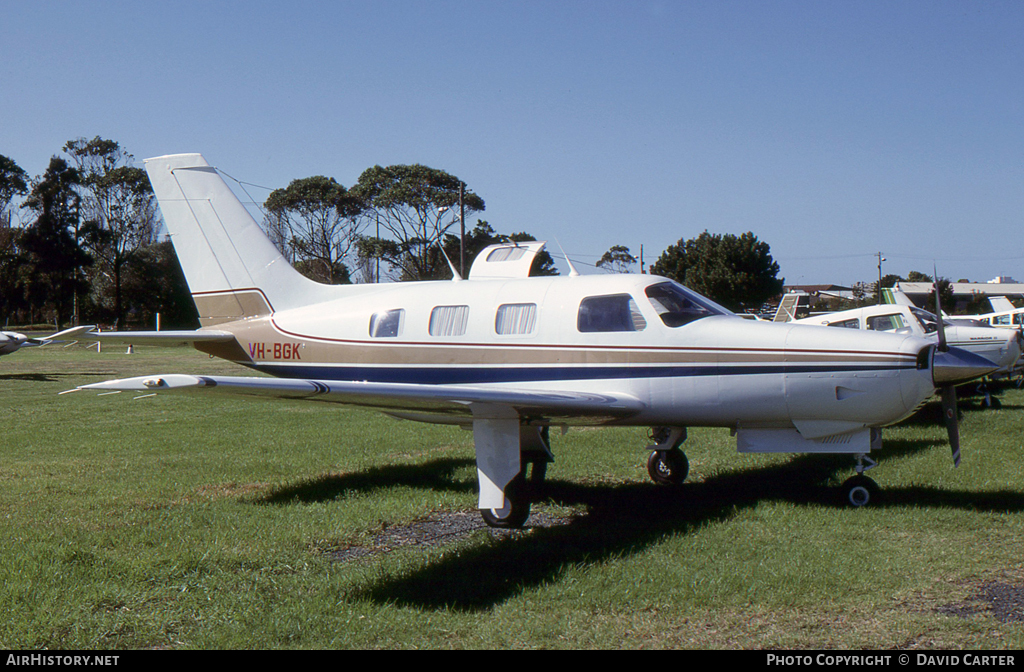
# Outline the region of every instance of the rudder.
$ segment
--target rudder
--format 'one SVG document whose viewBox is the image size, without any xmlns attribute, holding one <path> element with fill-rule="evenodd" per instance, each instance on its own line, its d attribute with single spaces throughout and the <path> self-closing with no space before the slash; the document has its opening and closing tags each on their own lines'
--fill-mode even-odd
<svg viewBox="0 0 1024 672">
<path fill-rule="evenodd" d="M 274 311 L 303 305 L 328 298 L 325 294 L 329 287 L 313 281 L 299 274 L 272 243 L 216 170 L 199 154 L 179 154 L 146 159 L 144 163 L 203 326 L 269 314 Z"/>
</svg>

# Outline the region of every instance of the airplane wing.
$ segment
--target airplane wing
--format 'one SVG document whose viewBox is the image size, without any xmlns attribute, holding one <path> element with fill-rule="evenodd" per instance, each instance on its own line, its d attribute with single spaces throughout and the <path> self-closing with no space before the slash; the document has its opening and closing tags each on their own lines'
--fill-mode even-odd
<svg viewBox="0 0 1024 672">
<path fill-rule="evenodd" d="M 644 409 L 644 403 L 629 395 L 444 385 L 432 385 L 222 376 L 201 376 L 181 374 L 167 374 L 120 379 L 85 385 L 70 391 L 90 390 L 105 393 L 125 391 L 147 393 L 194 393 L 312 400 L 369 407 L 409 419 L 460 424 L 471 422 L 475 406 L 501 406 L 513 408 L 520 416 L 603 424 L 635 415 Z"/>
</svg>

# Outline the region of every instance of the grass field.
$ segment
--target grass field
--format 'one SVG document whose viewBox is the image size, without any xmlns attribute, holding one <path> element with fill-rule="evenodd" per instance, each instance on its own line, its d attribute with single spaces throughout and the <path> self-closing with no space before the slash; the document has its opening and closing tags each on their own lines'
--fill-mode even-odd
<svg viewBox="0 0 1024 672">
<path fill-rule="evenodd" d="M 999 410 L 963 403 L 963 465 L 954 471 L 944 432 L 933 413 L 885 431 L 885 449 L 872 473 L 886 496 L 878 506 L 856 511 L 835 504 L 836 485 L 852 473 L 853 459 L 833 456 L 741 456 L 726 430 L 693 429 L 685 446 L 691 462 L 691 480 L 679 490 L 655 486 L 647 479 L 644 429 L 573 429 L 565 437 L 552 432 L 556 462 L 526 531 L 493 533 L 478 524 L 472 435 L 459 429 L 397 421 L 372 412 L 309 402 L 231 400 L 165 395 L 134 400 L 128 395 L 56 394 L 80 384 L 129 375 L 180 372 L 244 374 L 245 370 L 185 349 L 91 350 L 51 347 L 23 350 L 0 360 L 0 540 L 1 648 L 721 648 L 1022 648 L 1024 644 L 1024 472 L 1024 391 L 1004 389 Z"/>
</svg>

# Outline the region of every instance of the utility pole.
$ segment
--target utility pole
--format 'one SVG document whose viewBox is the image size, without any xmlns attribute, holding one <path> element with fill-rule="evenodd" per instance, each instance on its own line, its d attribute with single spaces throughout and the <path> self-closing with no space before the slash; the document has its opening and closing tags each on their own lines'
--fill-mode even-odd
<svg viewBox="0 0 1024 672">
<path fill-rule="evenodd" d="M 466 277 L 465 266 L 466 261 L 465 238 L 464 205 L 464 184 L 460 182 L 459 199 L 460 215 L 460 275 L 464 278 Z"/>
<path fill-rule="evenodd" d="M 876 287 L 876 292 L 877 302 L 880 306 L 882 303 L 882 269 L 881 265 L 883 261 L 886 261 L 881 252 L 875 253 L 878 258 L 878 283 Z"/>
</svg>

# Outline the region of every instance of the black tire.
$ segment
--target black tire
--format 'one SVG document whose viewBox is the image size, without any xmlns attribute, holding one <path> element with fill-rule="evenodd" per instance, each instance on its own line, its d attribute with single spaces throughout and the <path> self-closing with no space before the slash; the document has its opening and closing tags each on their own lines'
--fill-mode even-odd
<svg viewBox="0 0 1024 672">
<path fill-rule="evenodd" d="M 488 526 L 501 529 L 515 529 L 522 528 L 529 517 L 531 505 L 527 484 L 521 471 L 505 488 L 506 507 L 502 509 L 481 509 L 480 512 L 483 519 Z"/>
<path fill-rule="evenodd" d="M 677 448 L 668 450 L 656 450 L 651 452 L 647 463 L 647 467 L 650 478 L 656 483 L 663 485 L 680 485 L 687 479 L 689 468 L 688 459 L 685 454 Z"/>
<path fill-rule="evenodd" d="M 846 480 L 841 486 L 842 500 L 843 504 L 855 508 L 861 508 L 873 504 L 877 504 L 881 495 L 881 491 L 876 482 L 869 478 L 863 475 L 856 475 Z"/>
</svg>

